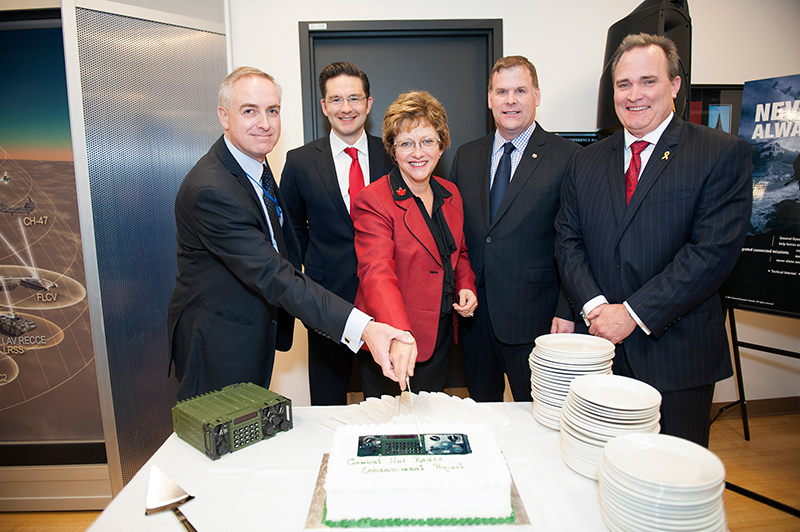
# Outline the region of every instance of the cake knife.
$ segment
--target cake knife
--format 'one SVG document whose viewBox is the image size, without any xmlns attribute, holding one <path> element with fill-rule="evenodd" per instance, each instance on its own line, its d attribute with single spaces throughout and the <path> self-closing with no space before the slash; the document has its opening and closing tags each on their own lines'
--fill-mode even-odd
<svg viewBox="0 0 800 532">
<path fill-rule="evenodd" d="M 410 387 L 410 378 L 408 375 L 406 378 L 407 389 L 409 400 L 411 404 L 412 415 L 414 418 L 420 449 L 424 451 L 423 446 L 421 435 L 419 429 L 418 421 L 413 400 L 413 394 Z"/>
</svg>

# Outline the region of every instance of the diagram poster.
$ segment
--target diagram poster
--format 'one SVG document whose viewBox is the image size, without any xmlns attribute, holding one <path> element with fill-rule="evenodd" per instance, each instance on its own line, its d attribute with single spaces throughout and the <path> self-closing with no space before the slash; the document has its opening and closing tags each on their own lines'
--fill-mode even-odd
<svg viewBox="0 0 800 532">
<path fill-rule="evenodd" d="M 739 263 L 723 289 L 725 301 L 728 306 L 800 317 L 800 197 L 800 74 L 783 77 L 746 82 L 743 91 L 739 136 L 749 142 L 753 148 L 753 206 L 749 230 Z"/>
<path fill-rule="evenodd" d="M 36 29 L 0 29 L 0 48 L 4 53 L 0 60 L 3 82 L 0 86 L 0 259 L 0 430 L 0 444 L 103 441 L 96 371 L 89 317 L 70 134 L 62 36 L 60 27 Z"/>
</svg>

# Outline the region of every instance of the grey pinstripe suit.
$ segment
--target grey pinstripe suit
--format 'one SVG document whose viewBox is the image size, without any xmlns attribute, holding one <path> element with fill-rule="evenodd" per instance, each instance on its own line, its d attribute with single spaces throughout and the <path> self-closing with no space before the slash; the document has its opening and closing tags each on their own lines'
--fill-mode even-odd
<svg viewBox="0 0 800 532">
<path fill-rule="evenodd" d="M 649 337 L 638 326 L 616 351 L 615 371 L 621 355 L 626 357 L 634 376 L 664 392 L 682 390 L 711 384 L 732 374 L 723 314 L 718 289 L 732 269 L 740 253 L 749 222 L 752 199 L 752 164 L 749 144 L 735 137 L 673 117 L 643 172 L 630 204 L 626 207 L 622 131 L 575 154 L 564 189 L 561 209 L 556 220 L 556 254 L 562 281 L 576 309 L 601 293 L 612 303 L 627 302 L 651 331 Z"/>
</svg>

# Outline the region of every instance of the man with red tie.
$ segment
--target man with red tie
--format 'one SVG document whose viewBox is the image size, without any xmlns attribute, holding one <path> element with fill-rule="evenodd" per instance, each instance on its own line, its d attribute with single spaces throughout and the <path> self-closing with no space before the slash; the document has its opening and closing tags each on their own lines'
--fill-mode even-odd
<svg viewBox="0 0 800 532">
<path fill-rule="evenodd" d="M 576 153 L 564 185 L 561 209 L 556 219 L 556 255 L 563 284 L 575 308 L 580 310 L 590 333 L 617 343 L 613 373 L 645 381 L 662 393 L 661 432 L 708 445 L 710 410 L 715 382 L 732 375 L 723 311 L 718 291 L 737 261 L 749 225 L 752 197 L 752 160 L 748 143 L 731 135 L 681 120 L 673 111 L 673 100 L 681 87 L 678 52 L 673 42 L 665 37 L 642 34 L 626 36 L 612 60 L 615 110 L 625 129 Z"/>
<path fill-rule="evenodd" d="M 288 152 L 280 184 L 288 213 L 301 245 L 302 259 L 306 275 L 349 302 L 353 302 L 358 288 L 357 263 L 354 245 L 354 228 L 351 216 L 352 199 L 366 185 L 389 173 L 392 165 L 380 138 L 367 134 L 364 125 L 372 106 L 368 76 L 352 63 L 336 62 L 325 67 L 319 75 L 320 102 L 323 114 L 329 119 L 331 133 Z M 345 405 L 354 353 L 309 329 L 308 334 L 309 360 L 309 382 L 312 405 Z"/>
</svg>

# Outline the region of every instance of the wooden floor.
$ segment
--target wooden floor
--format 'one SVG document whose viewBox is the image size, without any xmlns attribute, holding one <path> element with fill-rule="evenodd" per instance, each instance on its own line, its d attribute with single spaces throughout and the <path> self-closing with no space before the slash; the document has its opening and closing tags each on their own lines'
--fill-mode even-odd
<svg viewBox="0 0 800 532">
<path fill-rule="evenodd" d="M 800 415 L 790 415 L 750 418 L 751 441 L 747 442 L 743 437 L 741 419 L 718 420 L 711 428 L 711 449 L 720 456 L 726 467 L 726 481 L 796 508 L 800 508 Z M 800 532 L 800 519 L 727 490 L 725 498 L 729 529 L 733 532 Z M 93 521 L 99 512 L 44 512 L 40 513 L 0 513 L 0 532 L 23 531 L 50 532 L 83 532 Z"/>
<path fill-rule="evenodd" d="M 800 508 L 800 415 L 790 415 L 750 418 L 751 441 L 744 441 L 741 419 L 719 420 L 712 425 L 710 447 L 724 462 L 726 469 L 726 481 L 795 508 Z M 724 498 L 729 528 L 732 532 L 780 532 L 800 532 L 800 519 L 726 489 Z"/>
</svg>

